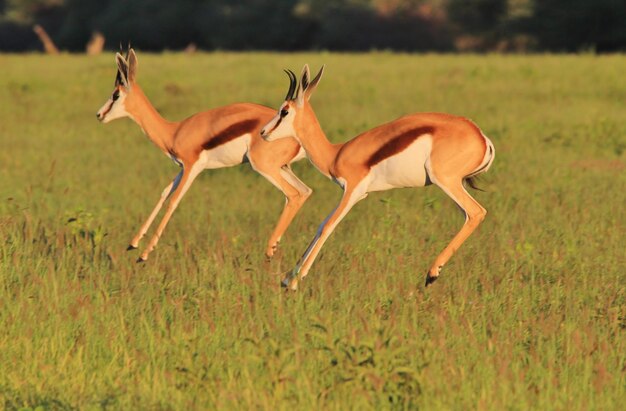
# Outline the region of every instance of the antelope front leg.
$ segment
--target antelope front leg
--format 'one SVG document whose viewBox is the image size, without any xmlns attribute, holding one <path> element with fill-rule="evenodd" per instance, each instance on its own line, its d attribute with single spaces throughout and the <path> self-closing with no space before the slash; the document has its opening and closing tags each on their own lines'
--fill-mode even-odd
<svg viewBox="0 0 626 411">
<path fill-rule="evenodd" d="M 296 290 L 298 285 L 298 281 L 306 276 L 323 245 L 338 224 L 358 201 L 362 200 L 367 195 L 365 191 L 348 190 L 347 188 L 338 206 L 322 223 L 319 227 L 315 237 L 292 271 L 288 272 L 281 285 L 292 290 Z"/>
<path fill-rule="evenodd" d="M 176 190 L 181 180 L 183 174 L 182 170 L 167 187 L 163 191 L 158 202 L 152 212 L 142 226 L 134 238 L 133 238 L 128 247 L 127 250 L 137 249 L 140 241 L 146 233 L 153 222 L 165 201 L 167 200 L 174 190 Z"/>
<path fill-rule="evenodd" d="M 162 219 L 155 233 L 152 237 L 146 248 L 136 262 L 142 262 L 147 260 L 150 253 L 154 250 L 168 222 L 178 205 L 180 201 L 188 189 L 202 169 L 201 167 L 192 167 L 189 172 L 187 167 L 183 167 L 183 172 L 178 187 L 173 192 L 165 214 Z"/>
</svg>

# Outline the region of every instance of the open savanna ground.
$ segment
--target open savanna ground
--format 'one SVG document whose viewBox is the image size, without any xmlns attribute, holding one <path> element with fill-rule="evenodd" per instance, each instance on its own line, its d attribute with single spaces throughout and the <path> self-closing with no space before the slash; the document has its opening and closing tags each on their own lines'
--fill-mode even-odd
<svg viewBox="0 0 626 411">
<path fill-rule="evenodd" d="M 424 275 L 435 257 L 461 227 L 464 218 L 449 198 L 435 186 L 376 193 L 357 205 L 335 231 L 297 293 L 287 294 L 279 288 L 281 273 L 291 268 L 341 195 L 339 187 L 323 177 L 305 159 L 293 169 L 315 191 L 286 233 L 277 256 L 267 264 L 263 254 L 267 239 L 284 204 L 284 196 L 248 166 L 203 172 L 183 200 L 147 263 L 135 264 L 138 253 L 124 250 L 178 167 L 162 155 L 129 119 L 99 125 L 94 115 L 111 93 L 116 69 L 112 54 L 97 56 L 0 55 L 0 408 L 11 409 L 469 409 L 622 410 L 626 392 L 626 56 L 459 56 L 371 54 L 139 54 L 138 82 L 165 118 L 180 119 L 203 109 L 245 100 L 278 107 L 289 85 L 283 67 L 298 71 L 306 61 L 315 73 L 322 62 L 328 66 L 312 102 L 331 141 L 341 141 L 406 113 L 439 110 L 466 116 L 477 122 L 496 147 L 496 161 L 480 183 L 486 192 L 473 192 L 489 213 L 483 224 L 453 257 L 434 286 L 423 289 Z"/>
</svg>

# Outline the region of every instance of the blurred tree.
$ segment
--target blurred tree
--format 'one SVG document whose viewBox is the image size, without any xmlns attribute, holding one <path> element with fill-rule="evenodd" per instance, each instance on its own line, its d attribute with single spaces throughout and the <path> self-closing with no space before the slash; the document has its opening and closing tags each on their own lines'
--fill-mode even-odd
<svg viewBox="0 0 626 411">
<path fill-rule="evenodd" d="M 32 24 L 37 17 L 47 14 L 52 10 L 59 9 L 64 5 L 64 0 L 6 0 L 6 9 L 8 17 L 18 22 Z"/>
<path fill-rule="evenodd" d="M 537 43 L 544 50 L 573 51 L 590 48 L 600 51 L 625 50 L 626 43 L 626 0 L 307 0 L 0 0 L 0 50 L 22 50 L 42 48 L 31 30 L 32 24 L 41 24 L 62 50 L 82 51 L 94 31 L 101 31 L 107 39 L 106 46 L 112 48 L 130 41 L 144 50 L 182 49 L 192 42 L 202 49 L 249 50 L 253 49 L 290 50 L 316 49 L 345 50 L 387 49 L 413 51 L 428 50 L 525 50 Z"/>
<path fill-rule="evenodd" d="M 159 50 L 166 48 L 183 48 L 197 37 L 194 25 L 189 23 L 193 21 L 194 11 L 198 9 L 198 1 L 190 0 L 166 1 L 162 0 L 135 0 L 131 2 L 122 0 L 110 0 L 109 5 L 92 24 L 93 28 L 100 30 L 115 45 L 120 43 L 125 44 L 129 41 L 144 49 Z"/>
<path fill-rule="evenodd" d="M 106 10 L 110 4 L 112 0 L 66 0 L 65 8 L 66 12 L 62 26 L 59 31 L 57 38 L 60 45 L 64 48 L 72 50 L 77 50 L 82 49 L 94 30 L 98 30 L 99 28 L 95 21 L 102 10 Z"/>
<path fill-rule="evenodd" d="M 430 2 L 415 0 L 355 0 L 349 1 L 333 0 L 329 1 L 319 0 L 309 0 L 313 14 L 318 22 L 318 30 L 314 44 L 319 48 L 334 50 L 367 50 L 376 49 L 417 50 L 448 50 L 451 46 L 450 35 L 442 19 L 427 15 L 428 11 L 420 8 Z"/>
<path fill-rule="evenodd" d="M 567 51 L 577 51 L 590 48 L 599 51 L 614 51 L 626 49 L 626 0 L 535 0 L 533 18 L 529 30 L 537 36 L 540 46 L 546 50 Z"/>
<path fill-rule="evenodd" d="M 314 23 L 304 15 L 296 13 L 299 0 L 285 0 L 281 1 L 269 0 L 241 0 L 236 2 L 222 1 L 218 8 L 220 30 L 211 30 L 210 34 L 215 44 L 221 48 L 241 50 L 256 49 L 296 50 L 310 48 L 310 29 Z"/>
<path fill-rule="evenodd" d="M 459 49 L 474 49 L 483 50 L 493 48 L 502 34 L 502 23 L 507 15 L 508 5 L 508 0 L 449 0 L 447 8 L 449 18 L 456 34 L 456 47 Z"/>
<path fill-rule="evenodd" d="M 41 48 L 40 42 L 31 27 L 11 21 L 0 19 L 0 51 L 5 51 L 16 52 Z"/>
<path fill-rule="evenodd" d="M 38 49 L 42 51 L 43 47 L 32 29 L 33 25 L 37 23 L 44 27 L 44 29 L 54 35 L 62 23 L 63 9 L 64 0 L 5 0 L 2 8 L 3 16 L 0 20 L 0 50 L 20 51 L 26 49 Z"/>
</svg>

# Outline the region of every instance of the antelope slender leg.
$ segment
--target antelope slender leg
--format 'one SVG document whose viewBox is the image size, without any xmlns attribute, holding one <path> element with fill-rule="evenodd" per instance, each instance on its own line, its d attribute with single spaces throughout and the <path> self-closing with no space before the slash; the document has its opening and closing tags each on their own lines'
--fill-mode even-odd
<svg viewBox="0 0 626 411">
<path fill-rule="evenodd" d="M 136 235 L 132 240 L 129 245 L 128 250 L 139 248 L 138 247 L 140 241 L 146 233 L 156 217 L 162 206 L 167 199 L 178 186 L 181 180 L 182 174 L 183 176 L 183 171 L 181 170 L 171 183 L 164 189 L 155 207 Z"/>
<path fill-rule="evenodd" d="M 139 258 L 137 262 L 146 261 L 148 256 L 156 246 L 168 222 L 178 205 L 180 201 L 197 176 L 202 171 L 202 167 L 194 165 L 192 168 L 184 167 L 183 172 L 178 187 L 173 191 L 166 211 L 155 233 L 152 237 L 148 245 Z"/>
<path fill-rule="evenodd" d="M 265 253 L 267 258 L 272 258 L 282 236 L 302 206 L 312 193 L 312 190 L 296 177 L 287 165 L 281 169 L 265 170 L 257 168 L 257 171 L 285 194 L 286 200 L 284 208 L 268 241 Z"/>
<path fill-rule="evenodd" d="M 293 290 L 297 289 L 298 281 L 306 276 L 323 245 L 335 228 L 356 203 L 366 197 L 366 190 L 353 190 L 346 187 L 344 194 L 338 206 L 323 222 L 319 227 L 316 235 L 299 261 L 294 269 L 287 275 L 282 284 Z"/>
<path fill-rule="evenodd" d="M 463 226 L 444 249 L 437 257 L 427 273 L 426 282 L 426 287 L 436 280 L 440 273 L 442 268 L 465 241 L 485 218 L 487 212 L 465 189 L 461 181 L 458 180 L 449 184 L 442 183 L 438 181 L 437 183 L 458 205 L 465 213 L 466 219 Z"/>
<path fill-rule="evenodd" d="M 292 290 L 297 288 L 297 276 L 301 268 L 304 261 L 308 258 L 321 236 L 324 228 L 331 217 L 337 209 L 336 207 L 323 221 L 318 228 L 316 234 L 305 251 L 296 264 L 293 270 L 289 271 L 284 279 L 282 280 L 281 285 L 285 287 L 289 287 L 292 282 L 292 279 L 296 281 L 293 285 Z"/>
</svg>

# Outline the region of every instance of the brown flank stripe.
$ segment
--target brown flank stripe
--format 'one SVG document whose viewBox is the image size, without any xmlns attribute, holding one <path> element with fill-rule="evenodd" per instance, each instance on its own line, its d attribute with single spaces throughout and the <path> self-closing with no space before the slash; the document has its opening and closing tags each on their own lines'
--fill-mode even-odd
<svg viewBox="0 0 626 411">
<path fill-rule="evenodd" d="M 214 136 L 202 145 L 203 150 L 209 150 L 224 144 L 247 133 L 250 133 L 255 130 L 259 123 L 259 119 L 249 119 L 231 125 Z"/>
<path fill-rule="evenodd" d="M 429 126 L 425 126 L 405 131 L 387 142 L 376 151 L 372 155 L 366 163 L 369 168 L 370 168 L 389 157 L 390 157 L 404 150 L 418 138 L 423 135 L 428 134 L 432 134 L 436 128 Z"/>
</svg>

